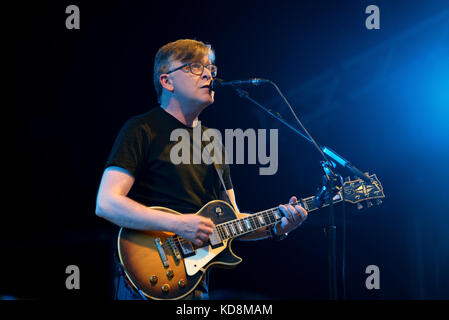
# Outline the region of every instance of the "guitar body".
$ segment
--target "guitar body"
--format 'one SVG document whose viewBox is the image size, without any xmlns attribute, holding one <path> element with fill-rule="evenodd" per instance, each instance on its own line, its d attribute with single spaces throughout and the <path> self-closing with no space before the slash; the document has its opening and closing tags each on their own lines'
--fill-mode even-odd
<svg viewBox="0 0 449 320">
<path fill-rule="evenodd" d="M 118 252 L 120 261 L 125 270 L 126 276 L 136 290 L 140 290 L 141 294 L 151 299 L 180 299 L 191 293 L 197 286 L 210 266 L 229 268 L 233 267 L 240 263 L 242 259 L 233 254 L 230 246 L 232 239 L 223 240 L 219 245 L 210 245 L 200 248 L 196 248 L 192 251 L 192 255 L 186 255 L 181 251 L 177 256 L 170 241 L 175 235 L 169 232 L 149 231 L 137 231 L 121 227 L 118 238 Z M 223 201 L 217 200 L 208 203 L 195 214 L 209 218 L 217 225 L 237 218 L 236 213 L 230 205 Z M 182 214 L 173 210 L 162 207 L 152 207 L 152 208 L 174 214 Z"/>
</svg>

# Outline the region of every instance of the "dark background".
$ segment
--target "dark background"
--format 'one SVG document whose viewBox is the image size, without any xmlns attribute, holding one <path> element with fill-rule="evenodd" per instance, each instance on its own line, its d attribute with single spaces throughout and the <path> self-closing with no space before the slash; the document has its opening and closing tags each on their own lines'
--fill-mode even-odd
<svg viewBox="0 0 449 320">
<path fill-rule="evenodd" d="M 277 83 L 307 128 L 318 142 L 336 150 L 362 170 L 376 173 L 383 185 L 386 196 L 383 204 L 360 211 L 347 205 L 346 285 L 347 299 L 449 299 L 448 173 L 449 153 L 449 3 L 445 1 L 318 1 L 204 1 L 157 4 L 140 1 L 29 1 L 4 8 L 6 65 L 8 82 L 3 120 L 3 199 L 1 243 L 0 294 L 4 299 L 90 298 L 112 299 L 112 259 L 118 228 L 95 216 L 95 198 L 105 162 L 117 133 L 126 119 L 157 105 L 151 77 L 154 55 L 161 45 L 180 38 L 192 38 L 213 44 L 220 77 L 226 79 L 267 78 Z M 327 242 L 323 229 L 327 222 L 328 210 L 324 209 L 311 215 L 304 225 L 282 242 L 234 242 L 233 250 L 245 260 L 234 270 L 214 269 L 211 273 L 211 291 L 230 292 L 237 298 L 328 299 Z M 279 128 L 279 169 L 274 176 L 259 176 L 259 165 L 231 165 L 231 172 L 240 210 L 255 212 L 287 202 L 291 195 L 306 197 L 314 194 L 321 181 L 320 157 L 310 144 L 230 90 L 216 93 L 216 102 L 202 113 L 201 119 L 207 126 L 218 128 Z M 249 89 L 252 96 L 278 112 L 292 124 L 292 117 L 275 91 L 269 86 Z M 65 8 L 71 4 L 79 5 L 81 15 L 81 30 L 67 30 Z M 67 290 L 65 268 L 73 263 L 81 269 L 81 290 Z M 366 290 L 365 267 L 376 264 L 380 269 L 380 290 Z M 367 30 L 365 9 L 370 3 L 380 7 L 380 30 Z M 341 259 L 341 206 L 337 206 L 338 255 Z"/>
</svg>

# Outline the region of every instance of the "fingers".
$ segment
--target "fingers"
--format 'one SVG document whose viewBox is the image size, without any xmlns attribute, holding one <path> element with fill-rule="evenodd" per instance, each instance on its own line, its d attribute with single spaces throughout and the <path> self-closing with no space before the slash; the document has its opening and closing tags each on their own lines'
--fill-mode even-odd
<svg viewBox="0 0 449 320">
<path fill-rule="evenodd" d="M 288 205 L 280 205 L 279 207 L 287 219 L 292 222 L 295 223 L 303 222 L 307 217 L 307 212 L 302 206 L 298 205 L 292 206 L 294 205 L 290 204 Z M 292 197 L 289 201 L 295 203 L 296 201 L 296 197 Z"/>
<path fill-rule="evenodd" d="M 204 244 L 209 240 L 209 236 L 213 233 L 213 227 L 214 225 L 211 219 L 199 216 L 197 217 L 200 219 L 195 237 L 194 243 L 198 246 L 202 246 Z"/>
<path fill-rule="evenodd" d="M 206 233 L 208 235 L 212 234 L 213 232 L 213 228 L 214 224 L 213 224 L 212 220 L 207 218 L 201 217 L 202 219 L 199 226 L 199 231 Z"/>
<path fill-rule="evenodd" d="M 297 198 L 294 196 L 292 196 L 289 201 L 290 204 L 296 203 L 297 202 Z"/>
<path fill-rule="evenodd" d="M 284 215 L 288 220 L 289 221 L 295 222 L 296 218 L 295 210 L 292 205 L 281 205 L 279 206 L 282 211 Z"/>
<path fill-rule="evenodd" d="M 296 205 L 295 208 L 302 219 L 303 220 L 305 220 L 306 219 L 308 214 L 306 210 L 301 206 L 300 205 Z"/>
<path fill-rule="evenodd" d="M 207 218 L 199 216 L 202 220 L 202 222 L 203 222 L 205 226 L 212 228 L 214 225 L 214 224 L 210 218 Z"/>
<path fill-rule="evenodd" d="M 199 239 L 196 239 L 192 241 L 196 246 L 201 247 L 202 247 L 204 243 L 203 241 Z"/>
</svg>

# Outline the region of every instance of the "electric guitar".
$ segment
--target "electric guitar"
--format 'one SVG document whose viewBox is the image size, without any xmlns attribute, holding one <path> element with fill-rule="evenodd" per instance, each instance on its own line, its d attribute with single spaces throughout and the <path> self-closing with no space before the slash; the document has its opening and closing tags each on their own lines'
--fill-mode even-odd
<svg viewBox="0 0 449 320">
<path fill-rule="evenodd" d="M 203 206 L 196 214 L 212 219 L 214 226 L 208 243 L 201 247 L 197 247 L 190 242 L 173 233 L 154 231 L 138 231 L 125 228 L 120 229 L 118 239 L 118 255 L 126 276 L 130 283 L 141 295 L 150 299 L 162 300 L 169 299 L 180 299 L 186 296 L 194 290 L 200 282 L 208 268 L 212 266 L 231 268 L 240 263 L 242 259 L 233 253 L 230 245 L 233 239 L 267 226 L 272 226 L 282 218 L 282 214 L 278 207 L 258 212 L 242 218 L 238 218 L 232 206 L 222 200 L 214 200 Z M 360 206 L 362 201 L 366 201 L 370 207 L 373 199 L 378 204 L 382 203 L 380 199 L 385 197 L 382 187 L 375 174 L 369 176 L 371 180 L 370 185 L 359 179 L 344 182 L 333 198 L 333 203 L 344 201 Z M 301 204 L 306 211 L 310 212 L 329 205 L 330 200 L 326 204 L 317 203 L 313 196 L 298 200 L 297 204 Z M 150 207 L 155 209 L 174 214 L 182 214 L 173 210 L 162 207 Z"/>
</svg>

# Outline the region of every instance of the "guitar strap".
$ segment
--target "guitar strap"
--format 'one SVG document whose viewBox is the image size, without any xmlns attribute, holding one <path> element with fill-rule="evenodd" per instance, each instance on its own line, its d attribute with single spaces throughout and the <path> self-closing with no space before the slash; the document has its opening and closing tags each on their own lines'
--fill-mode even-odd
<svg viewBox="0 0 449 320">
<path fill-rule="evenodd" d="M 204 129 L 202 128 L 203 135 L 207 138 L 207 140 L 211 142 L 217 148 L 214 148 L 214 153 L 211 157 L 211 152 L 206 152 L 209 158 L 213 164 L 215 168 L 221 182 L 223 189 L 223 190 L 230 205 L 233 206 L 232 202 L 227 192 L 226 187 L 223 176 L 223 165 L 220 166 L 221 162 L 224 162 L 223 156 L 221 157 L 222 161 L 217 161 L 215 153 L 215 150 L 223 150 L 224 147 L 220 141 L 216 141 L 215 136 L 212 142 L 210 138 Z M 215 130 L 217 129 L 213 129 L 211 130 Z"/>
</svg>

